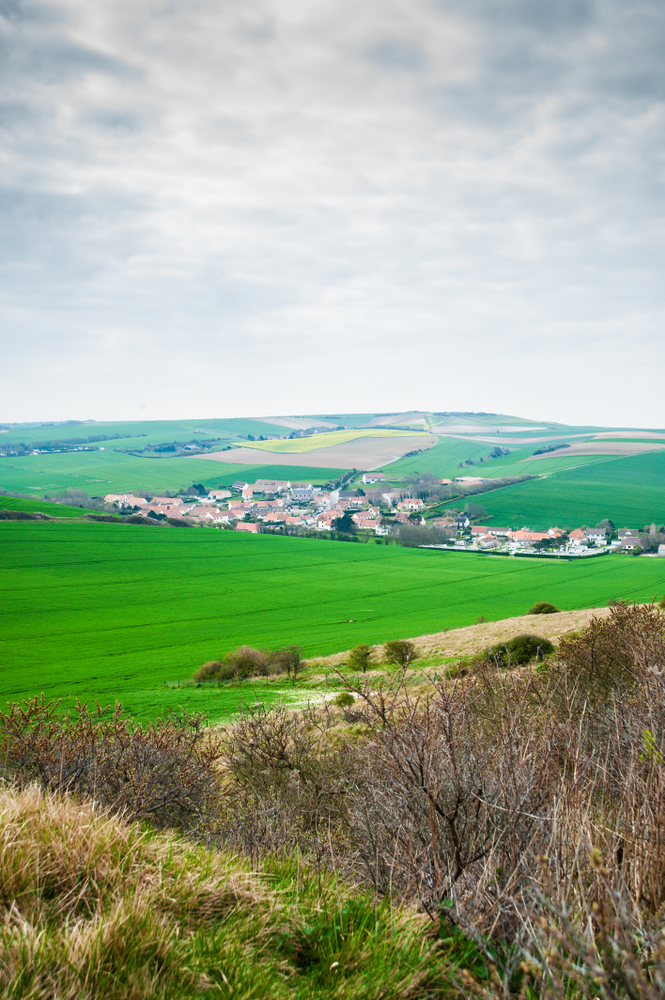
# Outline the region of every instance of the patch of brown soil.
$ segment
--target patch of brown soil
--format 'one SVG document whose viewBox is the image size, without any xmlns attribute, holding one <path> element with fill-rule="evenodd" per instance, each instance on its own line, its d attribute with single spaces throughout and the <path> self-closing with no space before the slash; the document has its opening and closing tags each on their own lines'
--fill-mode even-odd
<svg viewBox="0 0 665 1000">
<path fill-rule="evenodd" d="M 362 471 L 368 471 L 386 464 L 412 450 L 432 447 L 437 444 L 437 438 L 432 435 L 426 437 L 421 434 L 385 438 L 367 437 L 359 437 L 347 443 L 300 453 L 277 453 L 259 449 L 241 448 L 191 457 L 235 464 L 303 466 L 331 469 L 348 469 L 355 468 Z"/>
</svg>

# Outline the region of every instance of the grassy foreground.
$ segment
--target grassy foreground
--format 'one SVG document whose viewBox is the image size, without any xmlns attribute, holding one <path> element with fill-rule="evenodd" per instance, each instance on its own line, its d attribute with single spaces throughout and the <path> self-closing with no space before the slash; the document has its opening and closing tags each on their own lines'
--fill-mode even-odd
<svg viewBox="0 0 665 1000">
<path fill-rule="evenodd" d="M 435 943 L 413 910 L 392 907 L 368 894 L 354 895 L 332 874 L 313 878 L 297 858 L 265 861 L 258 870 L 237 857 L 200 848 L 174 834 L 151 831 L 100 812 L 92 805 L 30 789 L 0 792 L 1 895 L 7 919 L 0 928 L 0 997 L 5 1000 L 35 1000 L 48 997 L 84 1000 L 179 1000 L 208 997 L 314 1000 L 325 997 L 368 998 L 443 996 L 458 958 L 478 956 L 470 941 L 459 947 L 453 938 Z"/>
<path fill-rule="evenodd" d="M 178 704 L 221 718 L 238 709 L 238 692 L 224 688 L 166 689 L 165 682 L 189 677 L 197 666 L 245 643 L 261 648 L 301 644 L 307 656 L 332 654 L 363 642 L 371 644 L 474 624 L 480 615 L 491 621 L 524 614 L 535 600 L 548 600 L 564 611 L 605 605 L 610 597 L 646 601 L 665 592 L 665 560 L 608 556 L 579 563 L 551 562 L 260 535 L 252 536 L 206 529 L 181 529 L 75 522 L 0 522 L 0 581 L 2 637 L 0 641 L 0 701 L 18 699 L 44 691 L 48 697 L 95 699 L 107 703 L 120 699 L 129 712 L 149 719 Z M 267 700 L 280 694 L 273 686 L 247 693 Z"/>
</svg>

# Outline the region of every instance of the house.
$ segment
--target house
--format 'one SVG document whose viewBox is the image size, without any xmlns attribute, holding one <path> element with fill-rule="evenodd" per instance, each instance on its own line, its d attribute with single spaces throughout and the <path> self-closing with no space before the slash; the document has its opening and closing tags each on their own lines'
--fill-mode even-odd
<svg viewBox="0 0 665 1000">
<path fill-rule="evenodd" d="M 665 557 L 665 544 L 659 544 L 658 551 L 657 555 L 660 557 Z"/>
<path fill-rule="evenodd" d="M 472 536 L 482 536 L 487 535 L 490 531 L 489 527 L 485 526 L 475 526 L 475 525 L 471 527 L 471 532 Z"/>
<path fill-rule="evenodd" d="M 367 519 L 361 523 L 358 527 L 363 530 L 370 530 L 376 533 L 378 528 L 380 528 L 381 524 L 381 518 L 374 518 L 372 519 Z"/>
<path fill-rule="evenodd" d="M 215 506 L 208 504 L 201 504 L 190 508 L 187 512 L 187 517 L 212 523 L 217 522 L 221 522 L 222 512 Z"/>
<path fill-rule="evenodd" d="M 292 487 L 290 481 L 272 480 L 258 479 L 254 485 L 256 489 L 259 489 L 265 493 L 270 493 L 275 494 L 285 492 Z"/>
<path fill-rule="evenodd" d="M 583 530 L 578 528 L 570 532 L 568 538 L 569 542 L 575 545 L 581 545 L 585 542 L 586 538 L 585 534 Z"/>
<path fill-rule="evenodd" d="M 617 535 L 618 534 L 619 541 L 621 541 L 627 537 L 633 537 L 638 538 L 639 533 L 636 529 L 622 528 L 624 529 L 618 529 Z"/>
<path fill-rule="evenodd" d="M 380 482 L 385 482 L 386 478 L 385 474 L 381 472 L 369 472 L 364 474 L 363 475 L 362 480 L 364 485 Z"/>
<path fill-rule="evenodd" d="M 211 490 L 208 494 L 209 499 L 216 501 L 219 501 L 227 499 L 233 495 L 229 490 Z"/>
<path fill-rule="evenodd" d="M 251 500 L 254 495 L 254 485 L 245 484 L 241 491 L 241 493 L 243 500 Z"/>
<path fill-rule="evenodd" d="M 255 523 L 247 522 L 237 522 L 235 531 L 240 531 L 252 533 L 259 533 L 259 525 Z"/>
<path fill-rule="evenodd" d="M 397 512 L 394 517 L 394 523 L 412 524 L 417 523 L 410 519 L 412 518 L 409 513 L 402 511 L 404 512 Z M 426 523 L 423 517 L 421 515 L 417 522 L 420 525 L 425 525 Z"/>
<path fill-rule="evenodd" d="M 236 481 L 231 485 L 231 490 L 235 492 L 241 492 L 249 484 L 244 481 Z"/>
<path fill-rule="evenodd" d="M 314 495 L 311 487 L 308 488 L 304 487 L 302 488 L 296 487 L 291 488 L 291 496 L 293 500 L 309 502 L 313 499 Z"/>
<path fill-rule="evenodd" d="M 622 551 L 633 551 L 639 547 L 639 539 L 637 535 L 627 534 L 619 541 L 619 545 Z"/>
<path fill-rule="evenodd" d="M 339 512 L 333 511 L 325 511 L 317 515 L 316 520 L 316 526 L 317 530 L 330 530 L 340 515 Z"/>
<path fill-rule="evenodd" d="M 490 534 L 496 537 L 504 537 L 508 538 L 512 532 L 509 528 L 501 527 L 492 527 L 488 529 Z"/>
<path fill-rule="evenodd" d="M 423 509 L 425 505 L 421 499 L 415 498 L 407 498 L 397 503 L 397 507 L 398 511 L 417 511 Z"/>
<path fill-rule="evenodd" d="M 487 534 L 478 539 L 478 547 L 485 550 L 490 549 L 494 549 L 500 547 L 501 543 L 498 538 L 494 537 L 493 535 Z"/>
<path fill-rule="evenodd" d="M 291 489 L 296 489 L 313 490 L 313 483 L 293 483 Z"/>
<path fill-rule="evenodd" d="M 521 545 L 527 545 L 536 541 L 544 540 L 548 538 L 547 532 L 534 532 L 524 528 L 510 533 L 510 540 Z"/>
<path fill-rule="evenodd" d="M 470 523 L 469 519 L 466 514 L 463 513 L 455 517 L 455 526 L 458 531 L 463 530 L 468 527 Z"/>
<path fill-rule="evenodd" d="M 588 541 L 592 541 L 596 546 L 607 544 L 607 537 L 608 533 L 606 528 L 588 528 L 585 532 L 585 536 Z"/>
<path fill-rule="evenodd" d="M 177 497 L 160 497 L 154 496 L 151 501 L 151 504 L 155 505 L 172 507 L 176 507 L 182 504 L 181 498 Z M 230 493 L 225 494 L 230 496 Z"/>
</svg>

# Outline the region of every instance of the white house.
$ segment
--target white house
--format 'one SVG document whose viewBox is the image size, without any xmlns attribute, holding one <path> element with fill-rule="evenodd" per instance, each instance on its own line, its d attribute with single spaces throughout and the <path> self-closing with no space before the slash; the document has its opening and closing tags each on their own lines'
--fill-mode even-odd
<svg viewBox="0 0 665 1000">
<path fill-rule="evenodd" d="M 381 472 L 366 472 L 362 478 L 363 484 L 371 484 L 379 482 L 385 482 L 386 478 L 385 474 Z"/>
</svg>

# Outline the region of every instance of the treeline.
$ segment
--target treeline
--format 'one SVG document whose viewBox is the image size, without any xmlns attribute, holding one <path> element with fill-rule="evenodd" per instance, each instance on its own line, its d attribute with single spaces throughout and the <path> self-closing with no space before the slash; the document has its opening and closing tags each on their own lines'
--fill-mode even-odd
<svg viewBox="0 0 665 1000">
<path fill-rule="evenodd" d="M 129 435 L 117 433 L 112 435 L 98 434 L 85 437 L 76 437 L 64 439 L 57 439 L 35 442 L 10 442 L 0 453 L 0 457 L 16 457 L 38 451 L 47 453 L 54 450 L 63 451 L 72 451 L 83 445 L 93 444 L 101 442 L 122 439 L 129 437 L 146 437 L 146 434 Z"/>
</svg>

